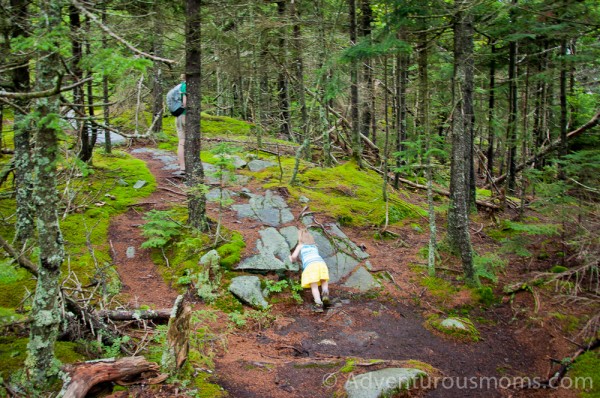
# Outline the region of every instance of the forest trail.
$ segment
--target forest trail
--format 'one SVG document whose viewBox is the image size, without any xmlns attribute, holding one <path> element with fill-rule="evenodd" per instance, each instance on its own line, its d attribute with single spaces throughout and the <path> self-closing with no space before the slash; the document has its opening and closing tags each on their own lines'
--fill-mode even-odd
<svg viewBox="0 0 600 398">
<path fill-rule="evenodd" d="M 477 325 L 482 337 L 479 343 L 460 343 L 437 336 L 424 327 L 423 307 L 415 304 L 423 296 L 411 281 L 405 265 L 408 256 L 414 255 L 420 244 L 410 236 L 404 236 L 405 246 L 388 243 L 373 244 L 368 231 L 346 231 L 352 240 L 366 248 L 375 271 L 384 268 L 395 276 L 394 284 L 390 283 L 378 294 L 358 293 L 353 289 L 334 284 L 331 289 L 338 302 L 324 314 L 316 315 L 309 310 L 310 294 L 304 291 L 304 304 L 282 303 L 274 304 L 272 310 L 275 320 L 271 327 L 232 333 L 227 336 L 227 348 L 216 357 L 216 381 L 234 398 L 267 397 L 326 397 L 342 390 L 344 382 L 337 379 L 341 374 L 338 370 L 347 358 L 421 361 L 438 369 L 443 376 L 457 379 L 469 377 L 500 377 L 504 374 L 518 375 L 539 373 L 534 360 L 541 355 L 533 342 L 536 338 L 522 331 L 509 331 L 510 310 L 506 308 L 496 311 L 497 320 Z M 143 214 L 132 209 L 111 222 L 110 234 L 118 270 L 131 303 L 144 304 L 159 308 L 169 308 L 177 293 L 163 282 L 149 256 L 149 251 L 139 247 L 144 240 L 139 225 L 143 223 Z M 181 181 L 174 178 L 175 157 L 163 151 L 141 148 L 131 151 L 132 155 L 146 162 L 157 181 L 158 188 L 155 193 L 144 201 L 146 209 L 164 209 L 186 198 L 174 193 Z M 252 255 L 261 231 L 266 227 L 260 220 L 239 219 L 237 213 L 229 208 L 223 212 L 223 224 L 243 234 L 247 245 L 243 258 Z M 426 397 L 506 397 L 510 390 L 472 389 L 467 396 L 464 390 L 453 387 L 435 389 L 426 393 Z M 257 194 L 263 189 L 251 180 L 244 185 Z M 337 362 L 337 368 L 314 365 L 315 361 Z M 135 259 L 125 258 L 128 247 L 135 247 Z M 215 204 L 208 207 L 209 215 L 214 218 Z M 292 208 L 292 214 L 298 214 L 302 209 Z"/>
</svg>

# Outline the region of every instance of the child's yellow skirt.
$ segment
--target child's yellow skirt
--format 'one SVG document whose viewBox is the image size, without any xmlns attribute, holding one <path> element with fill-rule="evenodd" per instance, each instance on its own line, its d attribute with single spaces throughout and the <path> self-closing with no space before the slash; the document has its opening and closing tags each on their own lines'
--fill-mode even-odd
<svg viewBox="0 0 600 398">
<path fill-rule="evenodd" d="M 323 262 L 313 262 L 306 267 L 303 271 L 301 277 L 301 282 L 302 288 L 310 288 L 310 283 L 316 283 L 321 284 L 321 280 L 329 280 L 329 275 L 327 265 Z"/>
</svg>

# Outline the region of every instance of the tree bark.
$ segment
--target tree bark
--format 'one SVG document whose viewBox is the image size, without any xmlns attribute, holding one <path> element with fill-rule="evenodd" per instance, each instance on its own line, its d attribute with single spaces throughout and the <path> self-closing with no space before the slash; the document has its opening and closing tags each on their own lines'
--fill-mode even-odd
<svg viewBox="0 0 600 398">
<path fill-rule="evenodd" d="M 495 82 L 496 68 L 496 54 L 497 50 L 494 39 L 490 39 L 491 56 L 489 70 L 489 83 L 488 106 L 488 133 L 487 162 L 487 167 L 488 173 L 486 177 L 490 183 L 493 177 L 494 163 L 494 144 L 496 132 L 495 131 L 495 94 L 496 86 Z"/>
<path fill-rule="evenodd" d="M 162 123 L 163 107 L 164 85 L 161 64 L 157 62 L 154 62 L 152 71 L 153 75 L 152 95 L 153 101 L 153 109 L 152 114 L 155 121 L 152 129 L 153 133 L 157 134 L 161 132 L 163 128 Z M 154 7 L 153 26 L 154 30 L 151 34 L 152 46 L 152 54 L 161 57 L 163 52 L 163 39 L 162 35 L 163 23 L 161 16 L 160 3 L 155 1 Z"/>
<path fill-rule="evenodd" d="M 453 101 L 455 105 L 452 127 L 451 179 L 450 184 L 450 204 L 448 212 L 448 238 L 451 248 L 460 255 L 466 283 L 473 286 L 478 284 L 473 264 L 473 255 L 469 227 L 469 177 L 470 173 L 469 162 L 469 133 L 468 129 L 470 116 L 466 104 L 469 100 L 465 97 L 472 94 L 467 89 L 468 74 L 473 72 L 467 65 L 468 59 L 472 57 L 472 22 L 467 0 L 461 0 L 455 2 L 456 6 L 454 28 L 454 56 Z"/>
<path fill-rule="evenodd" d="M 279 56 L 280 68 L 278 76 L 279 114 L 280 112 L 280 131 L 283 137 L 287 137 L 294 142 L 297 141 L 292 133 L 292 128 L 290 110 L 290 106 L 288 78 L 285 72 L 287 61 L 287 45 L 286 43 L 287 31 L 285 22 L 286 18 L 286 1 L 277 1 L 278 11 L 278 16 L 282 25 L 279 33 L 279 37 L 278 41 L 279 45 Z"/>
<path fill-rule="evenodd" d="M 509 191 L 514 192 L 516 183 L 516 162 L 517 110 L 517 43 L 514 39 L 509 42 L 509 57 L 508 74 L 509 96 L 509 103 L 507 127 L 507 147 L 508 151 L 507 166 L 508 172 L 507 187 Z M 516 13 L 515 8 L 518 0 L 512 0 L 510 14 L 511 22 L 515 24 Z"/>
<path fill-rule="evenodd" d="M 16 193 L 16 240 L 23 243 L 33 236 L 35 208 L 32 197 L 32 187 L 33 165 L 31 157 L 31 124 L 25 121 L 26 114 L 22 113 L 20 108 L 27 112 L 29 108 L 29 101 L 22 99 L 16 99 L 15 101 L 19 107 L 14 110 L 15 183 Z M 28 0 L 10 0 L 11 12 L 13 17 L 12 38 L 29 37 L 28 20 Z M 14 69 L 12 73 L 12 82 L 16 92 L 30 92 L 30 81 L 29 62 L 23 62 L 21 66 Z"/>
<path fill-rule="evenodd" d="M 32 388 L 38 392 L 54 380 L 59 371 L 54 362 L 54 347 L 61 318 L 58 303 L 59 292 L 60 269 L 64 256 L 64 244 L 59 225 L 58 211 L 59 197 L 56 187 L 58 152 L 58 133 L 56 125 L 59 117 L 59 95 L 49 97 L 37 100 L 34 109 L 38 122 L 35 138 L 36 145 L 35 158 L 35 175 L 33 199 L 36 207 L 39 253 L 39 262 L 37 284 L 32 306 L 30 337 L 28 345 L 28 354 L 25 364 Z M 60 65 L 59 44 L 55 42 L 48 49 L 41 52 L 36 65 L 36 90 L 44 90 L 54 87 L 58 78 Z M 59 27 L 61 23 L 61 15 L 62 1 L 41 2 L 39 24 L 42 31 L 50 32 Z"/>
<path fill-rule="evenodd" d="M 93 386 L 103 382 L 112 382 L 125 381 L 126 384 L 132 384 L 131 379 L 138 379 L 138 383 L 142 384 L 155 384 L 164 381 L 168 375 L 160 375 L 158 364 L 147 361 L 144 357 L 139 356 L 135 357 L 128 357 L 117 359 L 111 358 L 65 366 L 65 370 L 68 374 L 66 381 L 57 397 L 66 398 L 84 398 Z"/>
<path fill-rule="evenodd" d="M 371 141 L 376 144 L 377 140 L 375 125 L 374 104 L 375 99 L 374 95 L 373 62 L 372 58 L 367 58 L 363 64 L 363 80 L 365 84 L 364 93 L 362 97 L 361 132 L 365 137 L 371 137 Z M 370 43 L 371 41 L 371 33 L 372 13 L 370 0 L 361 0 L 361 22 L 360 26 L 361 32 L 361 36 Z"/>
<path fill-rule="evenodd" d="M 351 84 L 350 89 L 351 97 L 350 101 L 351 127 L 352 159 L 360 166 L 362 166 L 362 149 L 360 135 L 359 99 L 358 76 L 358 60 L 353 57 L 350 66 L 350 78 Z M 357 45 L 357 27 L 356 4 L 356 0 L 348 0 L 349 8 L 350 28 L 349 26 L 350 42 L 351 45 Z"/>
<path fill-rule="evenodd" d="M 206 217 L 206 199 L 204 191 L 200 187 L 204 182 L 204 170 L 200 160 L 201 142 L 201 59 L 201 0 L 186 0 L 186 73 L 187 91 L 185 137 L 185 145 L 184 150 L 187 175 L 186 184 L 189 188 L 188 199 L 188 224 L 202 231 L 208 230 L 208 225 Z"/>
<path fill-rule="evenodd" d="M 103 117 L 105 126 L 110 126 L 110 116 L 108 76 L 104 75 L 102 80 L 103 88 L 103 99 L 104 103 L 103 108 Z M 105 141 L 104 148 L 106 153 L 109 154 L 112 152 L 112 146 L 110 130 L 104 128 L 104 135 Z M 102 36 L 102 48 L 106 50 L 108 47 L 108 41 L 106 32 L 103 31 Z M 105 4 L 103 4 L 102 15 L 102 22 L 105 26 L 107 17 L 106 13 Z"/>
</svg>

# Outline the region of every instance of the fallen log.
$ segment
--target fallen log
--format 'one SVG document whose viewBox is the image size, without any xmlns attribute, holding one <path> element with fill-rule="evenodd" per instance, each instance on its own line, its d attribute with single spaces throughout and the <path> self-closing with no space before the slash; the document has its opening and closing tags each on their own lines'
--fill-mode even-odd
<svg viewBox="0 0 600 398">
<path fill-rule="evenodd" d="M 158 310 L 106 310 L 96 311 L 97 316 L 102 319 L 108 319 L 114 321 L 122 321 L 145 320 L 162 320 L 167 321 L 171 314 L 171 309 L 160 309 Z"/>
<path fill-rule="evenodd" d="M 160 373 L 158 364 L 147 361 L 144 357 L 138 356 L 117 359 L 112 358 L 73 364 L 64 366 L 63 369 L 67 374 L 64 378 L 65 382 L 57 397 L 64 398 L 83 398 L 93 386 L 103 382 L 113 382 L 126 385 L 133 384 L 157 384 L 165 380 L 168 376 Z"/>
</svg>

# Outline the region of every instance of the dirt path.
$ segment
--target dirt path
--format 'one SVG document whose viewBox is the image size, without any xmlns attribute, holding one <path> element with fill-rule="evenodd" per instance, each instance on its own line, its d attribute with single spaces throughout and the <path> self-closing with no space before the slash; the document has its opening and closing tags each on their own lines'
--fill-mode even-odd
<svg viewBox="0 0 600 398">
<path fill-rule="evenodd" d="M 138 308 L 143 305 L 158 309 L 171 307 L 177 296 L 177 292 L 165 284 L 150 256 L 150 249 L 142 249 L 141 244 L 147 239 L 142 236 L 139 226 L 145 223 L 143 216 L 146 211 L 153 209 L 164 210 L 172 206 L 183 198 L 158 188 L 151 196 L 142 200 L 142 206 L 133 206 L 125 213 L 114 218 L 111 222 L 109 229 L 109 236 L 112 252 L 112 256 L 123 285 L 122 292 L 128 296 L 130 308 Z M 164 165 L 144 152 L 134 155 L 145 161 L 155 177 L 159 186 L 166 183 L 168 179 L 172 178 L 172 172 L 163 169 Z M 140 212 L 140 207 L 145 210 Z"/>
<path fill-rule="evenodd" d="M 353 241 L 365 246 L 375 270 L 385 270 L 393 276 L 394 282 L 384 282 L 384 292 L 373 296 L 357 294 L 333 284 L 332 292 L 339 300 L 338 305 L 319 317 L 311 313 L 308 305 L 310 297 L 306 293 L 304 305 L 282 302 L 273 305 L 274 324 L 269 329 L 251 328 L 228 335 L 227 348 L 216 357 L 216 379 L 233 398 L 265 397 L 329 397 L 341 389 L 340 382 L 325 386 L 322 379 L 337 369 L 300 366 L 303 361 L 318 358 L 336 358 L 343 362 L 348 356 L 369 359 L 416 360 L 429 363 L 444 375 L 455 379 L 474 377 L 494 377 L 541 374 L 542 370 L 535 360 L 548 354 L 543 347 L 535 344 L 536 338 L 523 330 L 514 330 L 508 323 L 513 315 L 505 306 L 485 315 L 495 318 L 477 325 L 482 335 L 482 341 L 468 344 L 455 342 L 436 336 L 424 327 L 423 306 L 418 303 L 424 292 L 409 281 L 413 272 L 405 266 L 424 243 L 423 238 L 406 230 L 402 245 L 392 241 L 376 243 L 370 238 L 372 231 L 344 230 Z M 138 227 L 143 222 L 142 213 L 133 209 L 113 220 L 109 233 L 114 250 L 115 261 L 132 304 L 144 304 L 163 308 L 170 307 L 177 293 L 161 280 L 147 250 L 141 250 L 140 245 L 144 240 Z M 261 224 L 255 221 L 237 219 L 235 212 L 227 210 L 223 212 L 223 224 L 243 234 L 247 243 L 246 256 L 252 252 Z M 465 390 L 454 387 L 434 389 L 426 397 L 507 397 L 510 391 L 482 388 Z M 173 171 L 163 169 L 165 164 L 146 153 L 134 153 L 136 157 L 146 161 L 159 186 L 173 186 Z M 158 189 L 146 202 L 145 209 L 164 209 L 184 198 L 163 189 Z M 135 258 L 127 258 L 127 249 L 135 247 Z M 261 187 L 250 182 L 252 192 L 257 192 Z M 327 221 L 325 215 L 320 215 L 322 222 Z M 292 212 L 297 215 L 300 210 L 292 208 Z"/>
</svg>

